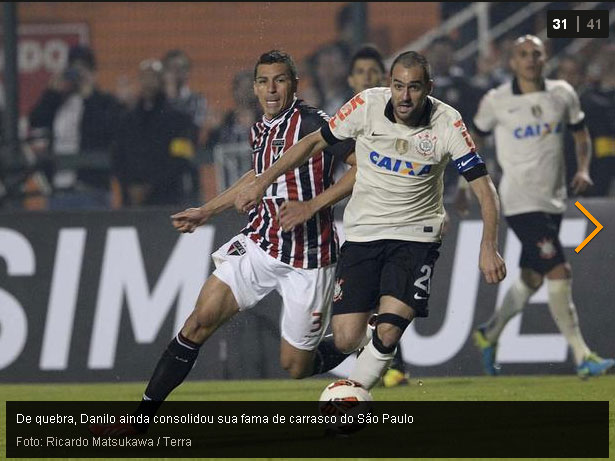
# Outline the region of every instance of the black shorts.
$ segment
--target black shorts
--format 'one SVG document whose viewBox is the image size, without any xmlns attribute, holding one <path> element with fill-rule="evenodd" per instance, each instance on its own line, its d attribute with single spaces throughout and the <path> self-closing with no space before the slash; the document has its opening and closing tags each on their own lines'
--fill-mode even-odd
<svg viewBox="0 0 615 461">
<path fill-rule="evenodd" d="M 551 214 L 543 212 L 533 212 L 505 217 L 508 223 L 522 244 L 522 251 L 519 264 L 520 268 L 528 268 L 544 275 L 556 266 L 566 261 L 561 243 L 559 239 L 559 232 L 562 219 L 562 214 Z"/>
<path fill-rule="evenodd" d="M 396 240 L 380 240 L 371 242 L 345 242 L 342 247 L 336 271 L 336 283 L 333 301 L 332 315 L 359 312 L 368 312 L 378 307 L 380 296 L 389 295 L 405 303 L 414 309 L 417 317 L 428 317 L 428 302 L 431 278 L 433 274 L 434 265 L 439 255 L 440 242 L 415 242 Z"/>
</svg>

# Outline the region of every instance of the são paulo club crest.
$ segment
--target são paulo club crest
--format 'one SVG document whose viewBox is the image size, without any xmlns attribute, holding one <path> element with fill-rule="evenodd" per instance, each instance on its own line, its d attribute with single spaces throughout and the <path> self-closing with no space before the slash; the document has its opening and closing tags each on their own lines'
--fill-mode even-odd
<svg viewBox="0 0 615 461">
<path fill-rule="evenodd" d="M 429 132 L 425 132 L 417 135 L 417 141 L 415 142 L 416 150 L 419 154 L 427 158 L 433 156 L 435 152 L 436 136 Z"/>
<path fill-rule="evenodd" d="M 542 259 L 549 259 L 553 258 L 556 254 L 556 248 L 554 244 L 552 239 L 546 237 L 537 243 L 539 250 L 539 254 Z"/>
</svg>

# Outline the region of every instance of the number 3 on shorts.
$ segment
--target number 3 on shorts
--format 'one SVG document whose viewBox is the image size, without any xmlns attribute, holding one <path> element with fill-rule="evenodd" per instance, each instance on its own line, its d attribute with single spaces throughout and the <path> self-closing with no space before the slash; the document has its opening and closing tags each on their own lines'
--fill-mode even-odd
<svg viewBox="0 0 615 461">
<path fill-rule="evenodd" d="M 313 318 L 312 322 L 313 328 L 309 331 L 312 333 L 318 332 L 322 327 L 322 313 L 312 313 Z"/>
</svg>

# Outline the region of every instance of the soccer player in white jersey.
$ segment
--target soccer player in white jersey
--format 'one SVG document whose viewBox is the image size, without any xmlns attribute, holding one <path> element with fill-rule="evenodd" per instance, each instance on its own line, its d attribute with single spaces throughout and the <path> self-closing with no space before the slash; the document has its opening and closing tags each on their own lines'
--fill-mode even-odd
<svg viewBox="0 0 615 461">
<path fill-rule="evenodd" d="M 253 182 L 243 187 L 235 202 L 236 208 L 245 210 L 255 205 L 275 178 L 326 147 L 348 139 L 356 139 L 357 173 L 352 195 L 344 213 L 344 226 L 347 239 L 342 248 L 336 274 L 336 285 L 333 306 L 332 329 L 337 348 L 348 353 L 360 347 L 365 339 L 365 325 L 372 309 L 377 308 L 379 313 L 371 340 L 365 347 L 349 377 L 369 389 L 375 385 L 390 362 L 402 334 L 414 317 L 427 317 L 431 280 L 440 242 L 443 219 L 443 173 L 446 163 L 452 158 L 461 174 L 468 180 L 481 205 L 484 226 L 478 265 L 488 283 L 497 283 L 505 277 L 505 265 L 497 250 L 499 199 L 490 178 L 458 111 L 429 95 L 433 84 L 427 59 L 415 52 L 406 52 L 398 56 L 391 67 L 391 88 L 373 88 L 361 92 L 339 110 L 326 126 L 302 139 Z"/>
<path fill-rule="evenodd" d="M 357 50 L 353 56 L 349 65 L 348 84 L 353 90 L 355 94 L 374 87 L 386 86 L 387 75 L 382 55 L 376 48 L 370 45 L 366 45 Z M 323 196 L 320 195 L 309 201 L 289 201 L 283 204 L 280 210 L 280 223 L 285 230 L 291 230 L 297 225 L 301 224 L 311 218 L 320 208 L 323 202 Z M 382 382 L 385 387 L 393 387 L 408 383 L 409 375 L 406 371 L 401 348 L 398 348 L 389 368 L 382 377 Z M 347 194 L 350 195 L 353 187 L 349 187 Z M 375 317 L 371 317 L 370 322 L 374 321 Z"/>
<path fill-rule="evenodd" d="M 483 97 L 473 122 L 478 134 L 486 135 L 494 131 L 497 158 L 503 172 L 499 189 L 503 211 L 509 225 L 522 243 L 522 252 L 520 260 L 521 275 L 506 293 L 502 304 L 487 322 L 479 327 L 474 334 L 475 343 L 481 349 L 485 373 L 492 375 L 498 374 L 500 368 L 496 363 L 496 349 L 499 336 L 510 319 L 521 311 L 546 278 L 550 313 L 571 347 L 578 374 L 582 377 L 599 375 L 615 364 L 613 360 L 600 358 L 588 348 L 582 336 L 575 306 L 572 299 L 571 267 L 566 261 L 558 235 L 566 200 L 565 168 L 563 146 L 565 128 L 571 129 L 575 142 L 577 158 L 577 171 L 572 181 L 573 192 L 580 193 L 592 184 L 589 174 L 591 144 L 578 97 L 573 88 L 563 80 L 552 80 L 543 78 L 545 51 L 542 41 L 535 36 L 527 35 L 516 39 L 510 63 L 515 79 L 490 91 Z"/>
</svg>

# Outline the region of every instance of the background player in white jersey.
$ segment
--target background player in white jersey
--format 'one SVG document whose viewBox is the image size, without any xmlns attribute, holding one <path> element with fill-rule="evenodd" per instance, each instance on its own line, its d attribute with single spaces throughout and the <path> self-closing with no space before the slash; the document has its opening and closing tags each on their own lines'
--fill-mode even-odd
<svg viewBox="0 0 615 461">
<path fill-rule="evenodd" d="M 348 83 L 355 95 L 367 89 L 383 86 L 387 86 L 387 77 L 382 56 L 374 46 L 366 45 L 358 50 L 352 57 L 349 68 Z M 323 196 L 318 196 L 308 201 L 289 201 L 282 205 L 280 212 L 280 223 L 284 229 L 289 230 L 311 218 L 323 206 Z M 382 381 L 386 388 L 408 383 L 408 375 L 406 371 L 401 348 L 397 348 L 396 352 L 390 367 L 383 376 Z M 351 192 L 353 181 L 347 191 L 348 196 Z"/>
<path fill-rule="evenodd" d="M 587 347 L 580 330 L 576 309 L 572 299 L 571 267 L 566 261 L 558 235 L 566 198 L 565 170 L 563 146 L 565 128 L 571 129 L 575 142 L 578 166 L 571 185 L 575 193 L 583 193 L 592 183 L 589 174 L 591 143 L 577 94 L 566 81 L 543 79 L 545 51 L 542 41 L 535 36 L 525 35 L 516 40 L 510 64 L 515 76 L 513 80 L 490 91 L 483 97 L 474 121 L 477 133 L 486 135 L 494 130 L 497 158 L 503 172 L 499 188 L 503 211 L 509 225 L 522 243 L 522 252 L 520 260 L 521 275 L 506 293 L 502 304 L 488 321 L 474 332 L 475 343 L 481 349 L 485 372 L 491 375 L 499 374 L 499 366 L 495 363 L 497 342 L 502 330 L 511 318 L 521 311 L 546 278 L 551 315 L 571 347 L 578 374 L 583 377 L 598 375 L 614 365 L 614 361 L 600 358 Z"/>
<path fill-rule="evenodd" d="M 279 174 L 294 167 L 324 148 L 347 139 L 356 139 L 357 175 L 352 195 L 344 214 L 344 227 L 347 239 L 342 248 L 336 276 L 332 326 L 336 346 L 342 351 L 351 352 L 361 346 L 365 337 L 365 324 L 372 309 L 377 308 L 379 313 L 371 340 L 359 357 L 350 378 L 369 389 L 375 385 L 390 362 L 401 336 L 414 317 L 427 317 L 431 278 L 439 247 L 444 216 L 443 201 L 443 173 L 447 162 L 452 158 L 461 174 L 469 181 L 480 202 L 484 224 L 478 264 L 488 283 L 497 283 L 505 277 L 505 265 L 497 250 L 498 196 L 458 111 L 429 95 L 432 87 L 429 66 L 425 58 L 416 52 L 406 52 L 397 57 L 391 69 L 391 87 L 368 89 L 355 96 L 332 117 L 328 125 L 303 139 L 238 195 L 235 206 L 244 210 L 259 202 L 264 192 Z"/>
<path fill-rule="evenodd" d="M 217 268 L 203 285 L 194 309 L 182 328 L 163 353 L 149 382 L 137 413 L 153 415 L 172 390 L 182 383 L 194 366 L 200 348 L 217 329 L 237 313 L 251 308 L 274 289 L 283 298 L 280 361 L 292 378 L 300 378 L 326 372 L 348 357 L 335 349 L 332 341 L 320 341 L 328 325 L 338 250 L 337 240 L 331 207 L 325 205 L 309 220 L 290 232 L 283 232 L 278 223 L 279 206 L 287 200 L 309 200 L 318 194 L 335 204 L 352 186 L 345 185 L 346 178 L 331 188 L 334 156 L 353 162 L 352 143 L 331 149 L 326 146 L 309 161 L 277 178 L 250 214 L 247 226 L 212 255 Z M 254 91 L 265 115 L 252 128 L 253 168 L 227 190 L 199 208 L 191 208 L 172 216 L 173 224 L 177 231 L 190 233 L 217 214 L 231 207 L 241 186 L 253 180 L 288 150 L 298 140 L 326 124 L 328 117 L 321 111 L 306 105 L 295 97 L 298 81 L 295 66 L 290 56 L 275 49 L 262 55 L 256 65 L 254 73 Z M 90 430 L 97 435 L 132 435 L 145 431 L 147 426 L 120 425 L 93 425 Z"/>
</svg>

